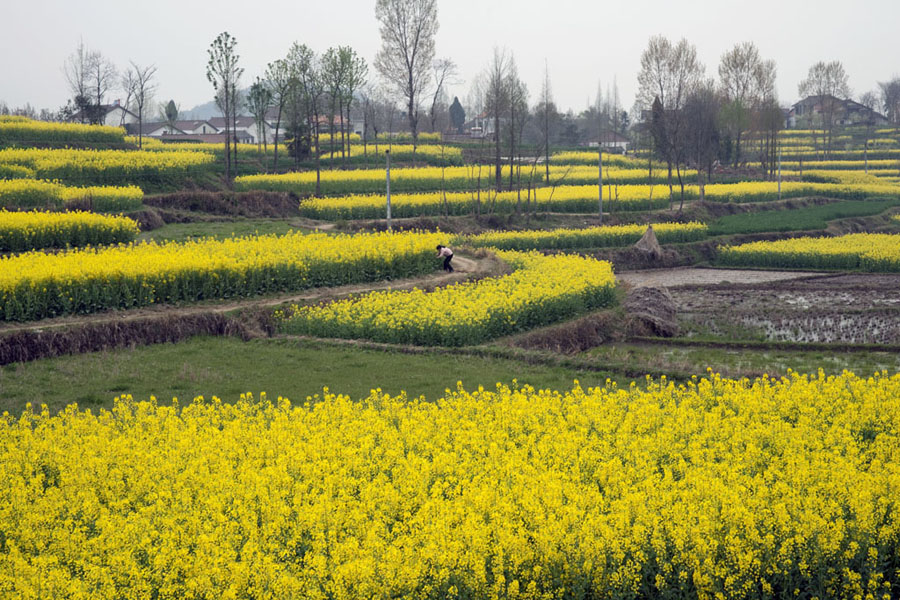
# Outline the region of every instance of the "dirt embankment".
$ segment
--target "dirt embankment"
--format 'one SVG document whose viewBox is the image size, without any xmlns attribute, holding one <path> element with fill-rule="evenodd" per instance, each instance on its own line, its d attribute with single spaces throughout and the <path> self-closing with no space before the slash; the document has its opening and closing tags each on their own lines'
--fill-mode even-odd
<svg viewBox="0 0 900 600">
<path fill-rule="evenodd" d="M 300 216 L 299 199 L 292 194 L 271 192 L 216 192 L 199 190 L 145 196 L 144 203 L 146 208 L 131 215 L 139 224 L 143 231 L 149 231 L 170 223 L 231 220 L 235 218 L 295 218 Z"/>
</svg>

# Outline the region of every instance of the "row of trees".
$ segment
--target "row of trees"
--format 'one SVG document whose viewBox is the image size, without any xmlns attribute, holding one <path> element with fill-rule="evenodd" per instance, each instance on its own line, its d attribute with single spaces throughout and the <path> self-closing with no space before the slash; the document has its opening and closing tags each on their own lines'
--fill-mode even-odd
<svg viewBox="0 0 900 600">
<path fill-rule="evenodd" d="M 60 111 L 60 119 L 66 119 L 77 113 L 81 121 L 96 124 L 103 123 L 107 94 L 116 91 L 122 91 L 125 99 L 121 106 L 134 112 L 138 118 L 138 129 L 139 145 L 142 145 L 142 123 L 147 110 L 150 106 L 157 87 L 156 79 L 157 69 L 155 65 L 141 65 L 131 60 L 128 66 L 121 70 L 99 51 L 89 49 L 82 40 L 64 64 L 63 71 L 72 96 L 68 105 Z M 162 119 L 166 120 L 167 104 L 161 104 L 158 109 Z"/>
<path fill-rule="evenodd" d="M 684 169 L 693 168 L 698 170 L 702 197 L 704 183 L 710 180 L 715 162 L 732 162 L 736 166 L 742 162 L 743 137 L 751 131 L 758 150 L 757 159 L 761 162 L 765 173 L 772 174 L 775 168 L 777 135 L 783 124 L 783 116 L 775 93 L 776 67 L 774 61 L 764 60 L 753 43 L 739 44 L 723 55 L 718 70 L 718 81 L 706 77 L 704 65 L 699 61 L 695 47 L 684 39 L 674 43 L 662 36 L 651 37 L 641 59 L 637 105 L 642 111 L 642 141 L 666 164 L 671 199 L 674 178 L 680 186 L 682 204 L 684 199 Z"/>
</svg>

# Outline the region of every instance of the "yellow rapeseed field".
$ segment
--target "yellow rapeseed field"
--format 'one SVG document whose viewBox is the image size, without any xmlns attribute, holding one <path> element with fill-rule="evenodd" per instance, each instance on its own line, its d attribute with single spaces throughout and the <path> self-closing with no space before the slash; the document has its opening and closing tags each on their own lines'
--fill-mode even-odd
<svg viewBox="0 0 900 600">
<path fill-rule="evenodd" d="M 285 331 L 322 337 L 363 338 L 383 342 L 454 346 L 478 343 L 489 339 L 566 319 L 588 310 L 613 304 L 616 280 L 610 263 L 572 255 L 545 256 L 537 253 L 497 252 L 517 270 L 509 275 L 450 285 L 429 292 L 423 290 L 374 292 L 345 300 L 314 306 L 295 306 L 285 315 L 279 314 Z"/>
<path fill-rule="evenodd" d="M 83 204 L 97 212 L 121 212 L 135 209 L 142 205 L 143 193 L 141 189 L 135 186 L 108 186 L 68 187 L 52 181 L 26 179 L 0 180 L 0 208 L 18 209 L 41 208 L 62 208 L 65 204 L 78 203 Z"/>
<path fill-rule="evenodd" d="M 512 231 L 491 231 L 476 235 L 462 237 L 459 242 L 478 247 L 491 247 L 508 250 L 556 249 L 623 246 L 637 242 L 646 231 L 648 226 L 644 224 L 594 227 L 577 229 L 534 230 Z M 652 227 L 659 242 L 666 243 L 696 241 L 706 237 L 708 230 L 706 224 L 695 222 L 687 223 L 653 223 Z"/>
<path fill-rule="evenodd" d="M 261 599 L 356 600 L 360 598 L 518 600 L 680 598 L 711 600 L 786 598 L 892 600 L 900 587 L 900 482 L 898 424 L 900 420 L 900 376 L 820 375 L 810 377 L 791 374 L 784 379 L 730 380 L 713 375 L 678 386 L 666 380 L 557 392 L 524 387 L 447 391 L 442 399 L 391 397 L 376 389 L 362 403 L 330 392 L 300 403 L 247 396 L 232 405 L 216 399 L 166 403 L 120 398 L 111 412 L 69 409 L 54 417 L 42 409 L 0 419 L 0 597 L 30 600 L 53 598 Z"/>
<path fill-rule="evenodd" d="M 13 142 L 22 145 L 53 143 L 91 143 L 124 144 L 125 129 L 118 127 L 72 123 L 64 123 L 37 121 L 22 117 L 17 119 L 8 119 L 0 120 L 0 146 Z"/>
<path fill-rule="evenodd" d="M 498 192 L 490 190 L 460 192 L 392 193 L 392 216 L 399 217 L 433 216 L 445 214 L 458 215 L 477 213 L 495 213 L 506 214 L 516 211 L 541 212 L 598 213 L 598 187 L 594 185 L 559 186 Z M 300 205 L 301 213 L 308 217 L 322 219 L 350 219 L 383 218 L 386 210 L 386 195 L 349 195 L 333 197 L 304 199 Z M 667 207 L 669 202 L 667 190 L 657 186 L 651 200 L 650 186 L 630 185 L 618 187 L 616 193 L 619 198 L 609 201 L 604 193 L 604 212 L 636 211 Z M 688 190 L 688 197 L 694 197 L 694 191 Z"/>
<path fill-rule="evenodd" d="M 184 176 L 212 163 L 215 157 L 211 153 L 179 150 L 163 151 L 138 151 L 71 149 L 8 148 L 0 151 L 0 164 L 11 164 L 25 166 L 35 171 L 37 177 L 50 180 L 60 180 L 67 183 L 88 185 L 132 183 L 137 184 L 163 182 Z"/>
<path fill-rule="evenodd" d="M 719 248 L 719 260 L 728 265 L 818 269 L 860 270 L 874 272 L 900 272 L 900 235 L 886 234 L 860 233 L 834 237 L 806 237 L 775 241 L 763 241 Z"/>
<path fill-rule="evenodd" d="M 485 188 L 493 185 L 493 171 L 489 166 L 467 166 L 447 167 L 391 168 L 391 190 L 399 192 L 411 192 L 440 190 L 442 185 L 447 189 L 459 190 Z M 320 173 L 322 193 L 328 195 L 381 193 L 385 191 L 386 169 L 324 170 Z M 301 194 L 310 194 L 315 192 L 317 174 L 314 170 L 282 174 L 261 174 L 235 177 L 235 189 L 242 190 L 286 191 Z M 502 170 L 504 177 L 508 177 L 509 171 L 507 167 Z"/>
<path fill-rule="evenodd" d="M 439 234 L 424 233 L 337 235 L 291 233 L 283 236 L 275 235 L 218 240 L 208 239 L 183 243 L 146 243 L 95 249 L 74 250 L 57 254 L 31 252 L 9 257 L 0 257 L 0 320 L 32 320 L 59 315 L 178 302 L 240 297 L 417 275 L 436 269 L 433 249 L 445 237 Z"/>
<path fill-rule="evenodd" d="M 100 215 L 84 212 L 10 212 L 0 209 L 0 252 L 20 252 L 34 249 L 76 247 L 91 245 L 123 243 L 133 241 L 139 232 L 137 223 L 126 217 Z"/>
</svg>

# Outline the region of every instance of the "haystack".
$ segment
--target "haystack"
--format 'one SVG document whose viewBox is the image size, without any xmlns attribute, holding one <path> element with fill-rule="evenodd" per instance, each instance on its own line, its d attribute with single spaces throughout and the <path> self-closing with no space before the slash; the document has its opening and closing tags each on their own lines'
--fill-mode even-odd
<svg viewBox="0 0 900 600">
<path fill-rule="evenodd" d="M 627 316 L 627 329 L 630 335 L 637 336 L 673 337 L 678 335 L 679 329 L 676 304 L 666 288 L 639 287 L 628 291 L 624 306 Z"/>
<path fill-rule="evenodd" d="M 642 252 L 647 254 L 656 259 L 662 258 L 662 250 L 654 231 L 652 225 L 649 225 L 646 231 L 639 241 L 635 243 L 634 247 Z"/>
</svg>

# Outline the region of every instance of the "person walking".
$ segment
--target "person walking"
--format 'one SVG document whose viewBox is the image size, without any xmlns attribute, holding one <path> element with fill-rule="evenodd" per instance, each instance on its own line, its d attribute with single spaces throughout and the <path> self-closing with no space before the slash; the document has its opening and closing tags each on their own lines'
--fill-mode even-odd
<svg viewBox="0 0 900 600">
<path fill-rule="evenodd" d="M 444 271 L 453 274 L 454 270 L 451 264 L 451 261 L 454 255 L 450 248 L 442 245 L 437 245 L 438 254 L 438 258 L 444 258 L 443 267 Z"/>
</svg>

